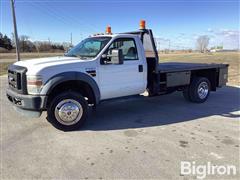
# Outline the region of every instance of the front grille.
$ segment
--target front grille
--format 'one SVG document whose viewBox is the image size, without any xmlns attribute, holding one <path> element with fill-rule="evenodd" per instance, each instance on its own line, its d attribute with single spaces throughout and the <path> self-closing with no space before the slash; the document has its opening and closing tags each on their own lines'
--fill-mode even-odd
<svg viewBox="0 0 240 180">
<path fill-rule="evenodd" d="M 19 73 L 9 70 L 8 73 L 8 80 L 9 86 L 15 89 L 20 90 L 21 90 L 22 86 L 21 88 L 21 75 Z"/>
<path fill-rule="evenodd" d="M 10 65 L 8 69 L 8 82 L 10 89 L 17 92 L 21 94 L 26 94 L 27 90 L 26 89 L 26 73 L 27 69 L 24 67 L 14 65 Z"/>
</svg>

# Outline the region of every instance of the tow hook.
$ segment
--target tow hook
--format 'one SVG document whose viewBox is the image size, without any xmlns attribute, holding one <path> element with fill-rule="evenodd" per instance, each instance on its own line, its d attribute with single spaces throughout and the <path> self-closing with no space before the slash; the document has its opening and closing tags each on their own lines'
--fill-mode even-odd
<svg viewBox="0 0 240 180">
<path fill-rule="evenodd" d="M 13 99 L 15 104 L 21 106 L 22 104 L 22 100 L 18 98 L 15 98 Z"/>
</svg>

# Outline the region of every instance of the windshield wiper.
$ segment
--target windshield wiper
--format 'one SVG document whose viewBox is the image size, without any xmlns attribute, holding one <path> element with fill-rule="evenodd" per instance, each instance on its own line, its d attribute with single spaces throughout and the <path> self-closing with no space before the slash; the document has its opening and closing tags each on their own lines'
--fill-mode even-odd
<svg viewBox="0 0 240 180">
<path fill-rule="evenodd" d="M 88 58 L 84 56 L 77 55 L 75 56 L 81 59 L 88 59 Z"/>
<path fill-rule="evenodd" d="M 88 59 L 92 57 L 78 55 L 73 55 L 75 54 L 67 55 L 67 54 L 64 56 L 71 57 L 77 57 L 81 59 Z"/>
<path fill-rule="evenodd" d="M 78 57 L 76 55 L 72 55 L 64 54 L 64 56 L 69 57 Z"/>
</svg>

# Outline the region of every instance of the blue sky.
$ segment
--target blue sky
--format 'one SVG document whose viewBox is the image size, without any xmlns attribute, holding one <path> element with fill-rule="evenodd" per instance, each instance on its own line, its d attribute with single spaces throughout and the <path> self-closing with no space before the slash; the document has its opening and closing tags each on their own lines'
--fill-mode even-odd
<svg viewBox="0 0 240 180">
<path fill-rule="evenodd" d="M 70 32 L 73 36 L 73 43 L 75 44 L 90 34 L 98 32 L 104 32 L 106 25 L 111 25 L 113 32 L 118 32 L 136 30 L 140 19 L 145 19 L 147 23 L 147 27 L 152 29 L 160 44 L 161 50 L 169 46 L 169 39 L 171 48 L 195 48 L 196 38 L 201 35 L 208 35 L 210 38 L 210 46 L 219 45 L 223 45 L 225 49 L 239 48 L 239 0 L 155 0 L 144 1 L 140 0 L 121 0 L 117 1 L 101 0 L 37 0 L 15 0 L 18 30 L 19 35 L 27 35 L 33 40 L 50 40 L 56 42 L 70 42 Z M 13 30 L 10 4 L 10 0 L 0 0 L 0 29 L 2 33 L 10 35 Z"/>
</svg>

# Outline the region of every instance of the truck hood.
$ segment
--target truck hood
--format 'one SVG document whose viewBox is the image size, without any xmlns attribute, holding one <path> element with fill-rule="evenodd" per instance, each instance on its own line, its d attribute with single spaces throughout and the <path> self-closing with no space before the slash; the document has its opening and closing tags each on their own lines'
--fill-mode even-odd
<svg viewBox="0 0 240 180">
<path fill-rule="evenodd" d="M 91 59 L 83 60 L 77 57 L 72 57 L 60 56 L 58 57 L 52 57 L 33 59 L 21 61 L 16 62 L 15 65 L 22 66 L 27 68 L 27 75 L 34 75 L 51 76 L 51 74 L 55 75 L 55 74 L 68 71 L 85 71 L 86 68 L 92 68 L 96 67 L 95 63 L 97 63 Z"/>
<path fill-rule="evenodd" d="M 39 58 L 27 60 L 20 61 L 15 63 L 15 65 L 24 66 L 24 67 L 41 66 L 48 66 L 63 64 L 75 62 L 80 61 L 82 60 L 76 57 L 70 57 L 60 56 L 56 56 L 58 57 L 53 57 Z"/>
</svg>

